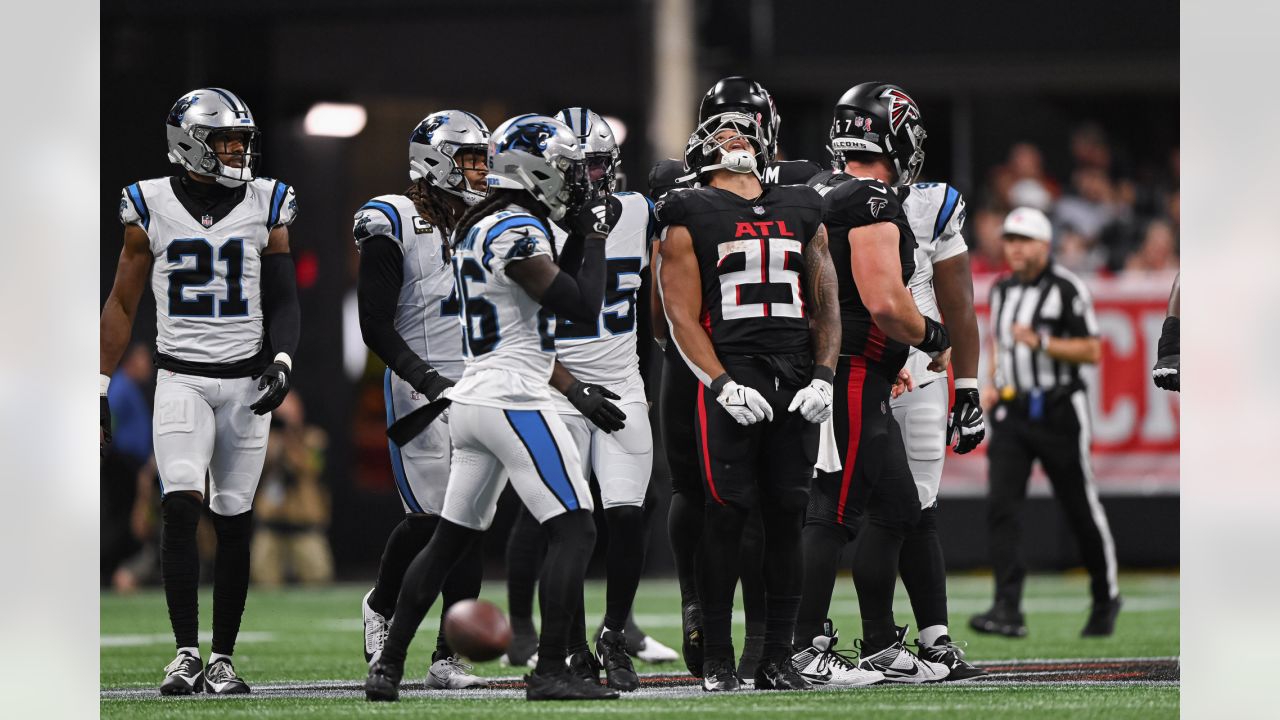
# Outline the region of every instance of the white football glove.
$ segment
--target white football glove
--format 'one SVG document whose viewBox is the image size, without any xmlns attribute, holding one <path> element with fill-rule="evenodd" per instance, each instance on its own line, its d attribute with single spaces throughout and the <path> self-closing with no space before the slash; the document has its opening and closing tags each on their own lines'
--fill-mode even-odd
<svg viewBox="0 0 1280 720">
<path fill-rule="evenodd" d="M 833 388 L 831 383 L 823 379 L 815 378 L 808 385 L 797 392 L 788 408 L 789 413 L 798 410 L 808 422 L 816 424 L 824 422 L 831 416 L 832 408 Z"/>
<path fill-rule="evenodd" d="M 723 388 L 717 399 L 719 403 L 740 425 L 747 426 L 766 419 L 772 421 L 773 413 L 771 406 L 759 392 L 751 387 L 743 386 L 731 380 Z"/>
</svg>

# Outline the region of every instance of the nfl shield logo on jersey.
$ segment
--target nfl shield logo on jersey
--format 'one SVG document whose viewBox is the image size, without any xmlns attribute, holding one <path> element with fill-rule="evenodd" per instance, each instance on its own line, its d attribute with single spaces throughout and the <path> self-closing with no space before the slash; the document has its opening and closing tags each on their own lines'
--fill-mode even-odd
<svg viewBox="0 0 1280 720">
<path fill-rule="evenodd" d="M 766 211 L 766 208 L 762 206 L 754 206 L 752 209 L 755 214 L 760 215 L 764 215 Z"/>
<path fill-rule="evenodd" d="M 202 216 L 201 221 L 202 225 L 207 228 L 211 227 L 213 223 L 213 219 L 210 215 L 206 214 Z"/>
</svg>

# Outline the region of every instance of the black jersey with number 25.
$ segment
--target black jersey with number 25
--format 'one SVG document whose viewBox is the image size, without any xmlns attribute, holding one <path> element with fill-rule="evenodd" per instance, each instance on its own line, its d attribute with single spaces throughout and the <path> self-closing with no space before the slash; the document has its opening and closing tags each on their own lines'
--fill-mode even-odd
<svg viewBox="0 0 1280 720">
<path fill-rule="evenodd" d="M 822 173 L 809 181 L 823 196 L 823 220 L 828 230 L 830 251 L 838 279 L 842 325 L 841 354 L 862 356 L 872 365 L 893 376 L 904 365 L 909 352 L 909 346 L 888 338 L 875 323 L 863 300 L 852 274 L 851 255 L 859 250 L 850 246 L 849 235 L 851 229 L 886 222 L 892 223 L 899 231 L 898 251 L 902 269 L 901 279 L 905 287 L 914 272 L 916 241 L 908 220 L 901 206 L 911 188 L 891 188 L 874 179 L 857 178 L 841 173 Z"/>
<path fill-rule="evenodd" d="M 661 223 L 688 228 L 700 270 L 703 295 L 701 320 L 718 352 L 732 354 L 765 354 L 806 353 L 810 351 L 809 319 L 804 295 L 807 284 L 803 250 L 821 224 L 821 197 L 810 186 L 766 186 L 762 195 L 753 201 L 717 187 L 672 190 L 655 206 Z"/>
</svg>

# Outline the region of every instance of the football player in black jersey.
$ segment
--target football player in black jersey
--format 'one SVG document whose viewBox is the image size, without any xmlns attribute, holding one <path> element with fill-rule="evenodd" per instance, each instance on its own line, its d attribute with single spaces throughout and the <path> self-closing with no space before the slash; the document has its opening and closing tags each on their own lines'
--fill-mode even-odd
<svg viewBox="0 0 1280 720">
<path fill-rule="evenodd" d="M 901 207 L 902 193 L 918 176 L 924 160 L 924 130 L 918 105 L 899 87 L 882 83 L 864 83 L 849 90 L 838 102 L 831 147 L 845 173 L 833 176 L 840 184 L 824 195 L 823 220 L 830 233 L 830 250 L 838 278 L 843 336 L 835 383 L 834 431 L 843 470 L 837 473 L 820 472 L 814 482 L 806 523 L 805 603 L 828 603 L 834 584 L 835 564 L 818 561 L 823 552 L 836 556 L 857 531 L 852 568 L 862 617 L 861 669 L 882 672 L 888 681 L 924 682 L 946 678 L 948 666 L 919 659 L 904 646 L 905 629 L 896 627 L 891 607 L 904 536 L 918 523 L 922 511 L 899 428 L 889 408 L 891 388 L 903 369 L 911 345 L 935 357 L 950 347 L 946 327 L 919 312 L 907 284 L 915 268 L 916 239 Z M 816 543 L 816 534 L 836 538 L 834 543 Z M 808 648 L 810 637 L 796 637 L 797 645 Z"/>
<path fill-rule="evenodd" d="M 661 434 L 672 481 L 672 495 L 668 519 L 669 537 L 681 592 L 684 660 L 691 673 L 698 678 L 702 675 L 701 608 L 697 592 L 695 561 L 701 552 L 704 497 L 693 424 L 698 382 L 673 346 L 666 341 L 666 323 L 655 283 L 651 307 L 654 333 L 666 352 L 659 404 Z M 746 634 L 738 669 L 740 677 L 752 679 L 763 649 L 765 620 L 764 616 L 763 545 L 759 513 L 754 512 L 745 526 L 740 554 Z M 780 118 L 770 93 L 757 82 L 736 75 L 716 82 L 704 96 L 699 108 L 699 123 L 722 112 L 737 111 L 766 118 L 766 138 L 769 159 L 776 158 Z M 691 175 L 683 160 L 670 159 L 657 162 L 649 175 L 650 197 L 657 203 L 672 188 L 698 186 L 696 175 Z M 803 184 L 821 169 L 813 161 L 774 161 L 763 168 L 760 180 L 765 184 Z M 657 248 L 655 244 L 652 268 L 657 266 Z"/>
<path fill-rule="evenodd" d="M 766 624 L 763 657 L 753 677 L 758 689 L 802 689 L 809 686 L 788 662 L 801 582 L 800 533 L 818 441 L 818 424 L 830 415 L 831 387 L 840 334 L 834 273 L 816 191 L 804 186 L 764 186 L 759 171 L 769 163 L 771 121 L 767 102 L 711 115 L 693 132 L 686 150 L 686 167 L 708 186 L 670 191 L 656 209 L 665 226 L 659 265 L 660 288 L 673 342 L 698 380 L 696 416 L 699 469 L 705 486 L 703 543 L 706 561 L 697 564 L 704 638 L 703 689 L 709 691 L 738 690 L 730 629 L 740 538 L 751 509 L 760 508 L 765 542 Z"/>
</svg>

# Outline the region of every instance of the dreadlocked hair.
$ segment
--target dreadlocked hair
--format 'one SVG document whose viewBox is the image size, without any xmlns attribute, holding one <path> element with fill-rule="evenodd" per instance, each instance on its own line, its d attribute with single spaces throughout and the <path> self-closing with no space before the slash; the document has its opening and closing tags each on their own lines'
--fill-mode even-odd
<svg viewBox="0 0 1280 720">
<path fill-rule="evenodd" d="M 548 226 L 549 218 L 548 210 L 527 191 L 506 188 L 504 189 L 491 189 L 484 199 L 475 205 L 470 207 L 460 219 L 452 235 L 454 248 L 461 241 L 475 224 L 485 217 L 511 204 L 516 204 Z"/>
<path fill-rule="evenodd" d="M 444 237 L 448 237 L 459 217 L 445 200 L 442 191 L 423 178 L 416 181 L 405 190 L 403 194 L 413 202 L 418 213 L 428 221 L 442 230 Z"/>
</svg>

